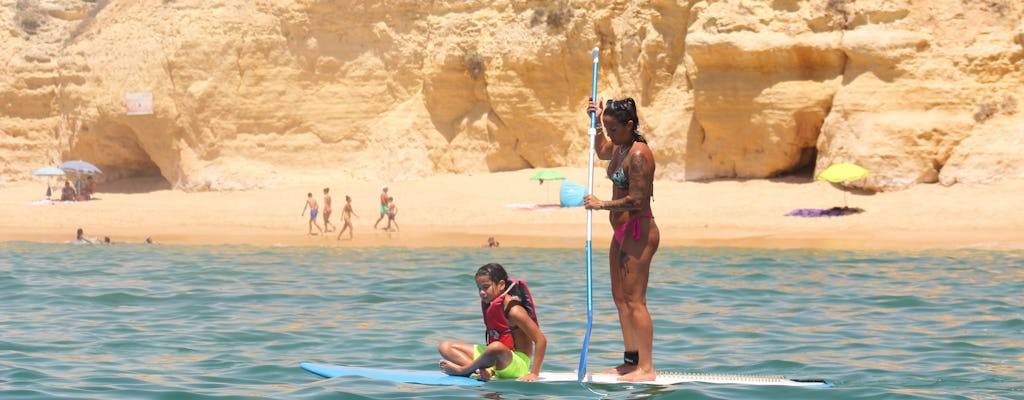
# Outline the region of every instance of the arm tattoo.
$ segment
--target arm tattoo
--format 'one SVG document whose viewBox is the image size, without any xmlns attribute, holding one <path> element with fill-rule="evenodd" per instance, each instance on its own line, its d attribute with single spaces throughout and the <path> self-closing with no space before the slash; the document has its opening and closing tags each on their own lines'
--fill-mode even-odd
<svg viewBox="0 0 1024 400">
<path fill-rule="evenodd" d="M 652 177 L 653 167 L 647 158 L 639 151 L 630 158 L 630 189 L 629 197 L 635 198 L 638 206 L 642 199 L 645 199 L 652 194 L 653 175 Z"/>
</svg>

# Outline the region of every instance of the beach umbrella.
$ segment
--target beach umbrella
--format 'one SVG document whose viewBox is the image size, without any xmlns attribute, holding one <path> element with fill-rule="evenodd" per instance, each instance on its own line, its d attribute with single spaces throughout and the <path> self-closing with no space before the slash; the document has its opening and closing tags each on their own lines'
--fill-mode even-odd
<svg viewBox="0 0 1024 400">
<path fill-rule="evenodd" d="M 532 180 L 539 180 L 542 185 L 545 180 L 563 180 L 567 178 L 558 171 L 547 169 L 539 171 L 530 178 Z"/>
<path fill-rule="evenodd" d="M 538 180 L 541 185 L 543 184 L 545 180 L 563 180 L 567 178 L 564 175 L 557 171 L 548 169 L 544 169 L 531 176 L 530 180 Z M 550 204 L 550 189 L 548 192 L 548 199 Z"/>
<path fill-rule="evenodd" d="M 818 179 L 834 183 L 839 183 L 859 180 L 862 179 L 868 175 L 868 171 L 864 168 L 856 164 L 850 163 L 838 163 L 830 166 L 818 175 Z"/>
<path fill-rule="evenodd" d="M 79 160 L 72 160 L 61 163 L 58 168 L 66 172 L 70 172 L 92 174 L 102 174 L 102 171 L 97 167 L 92 164 L 85 161 Z"/>
<path fill-rule="evenodd" d="M 47 166 L 48 167 L 39 168 L 32 172 L 32 176 L 41 176 L 45 177 L 64 176 L 65 172 L 57 167 Z M 48 178 L 47 181 L 46 197 L 50 198 L 52 194 L 52 189 Z"/>
<path fill-rule="evenodd" d="M 849 182 L 859 180 L 865 178 L 868 174 L 868 170 L 856 164 L 850 163 L 838 163 L 830 166 L 820 173 L 817 178 L 824 181 L 830 182 L 834 184 Z M 847 207 L 846 198 L 846 192 L 844 189 L 844 207 Z"/>
<path fill-rule="evenodd" d="M 50 166 L 40 168 L 32 172 L 32 176 L 48 176 L 46 177 L 55 176 L 64 176 L 65 172 L 59 168 Z"/>
</svg>

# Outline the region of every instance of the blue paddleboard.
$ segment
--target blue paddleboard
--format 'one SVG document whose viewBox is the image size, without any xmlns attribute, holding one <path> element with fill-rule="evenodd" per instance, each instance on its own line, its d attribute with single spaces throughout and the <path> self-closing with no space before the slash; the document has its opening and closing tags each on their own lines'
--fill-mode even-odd
<svg viewBox="0 0 1024 400">
<path fill-rule="evenodd" d="M 326 378 L 331 378 L 341 376 L 356 376 L 386 381 L 432 385 L 455 385 L 462 386 L 483 385 L 483 381 L 461 376 L 452 376 L 445 374 L 439 370 L 435 371 L 425 371 L 390 369 L 377 369 L 309 363 L 301 363 L 300 367 L 316 375 Z"/>
</svg>

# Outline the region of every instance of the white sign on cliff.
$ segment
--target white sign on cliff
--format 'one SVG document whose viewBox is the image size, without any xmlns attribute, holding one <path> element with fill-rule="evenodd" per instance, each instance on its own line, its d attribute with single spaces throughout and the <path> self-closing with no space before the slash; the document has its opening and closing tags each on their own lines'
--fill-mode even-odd
<svg viewBox="0 0 1024 400">
<path fill-rule="evenodd" d="M 153 105 L 152 92 L 138 92 L 136 93 L 126 93 L 125 98 L 125 102 L 127 113 L 127 115 L 153 115 Z"/>
</svg>

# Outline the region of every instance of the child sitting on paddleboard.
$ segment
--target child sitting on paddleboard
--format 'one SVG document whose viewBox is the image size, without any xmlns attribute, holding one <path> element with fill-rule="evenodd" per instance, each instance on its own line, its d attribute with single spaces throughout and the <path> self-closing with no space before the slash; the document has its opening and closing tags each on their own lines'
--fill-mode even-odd
<svg viewBox="0 0 1024 400">
<path fill-rule="evenodd" d="M 475 275 L 486 331 L 486 345 L 475 345 L 446 339 L 437 347 L 443 359 L 439 362 L 441 370 L 448 375 L 469 376 L 475 372 L 479 374 L 480 380 L 501 379 L 516 379 L 529 382 L 536 381 L 541 370 L 547 343 L 546 338 L 539 327 L 533 300 L 524 281 L 510 278 L 503 267 L 496 263 L 489 263 L 479 268 Z"/>
</svg>

